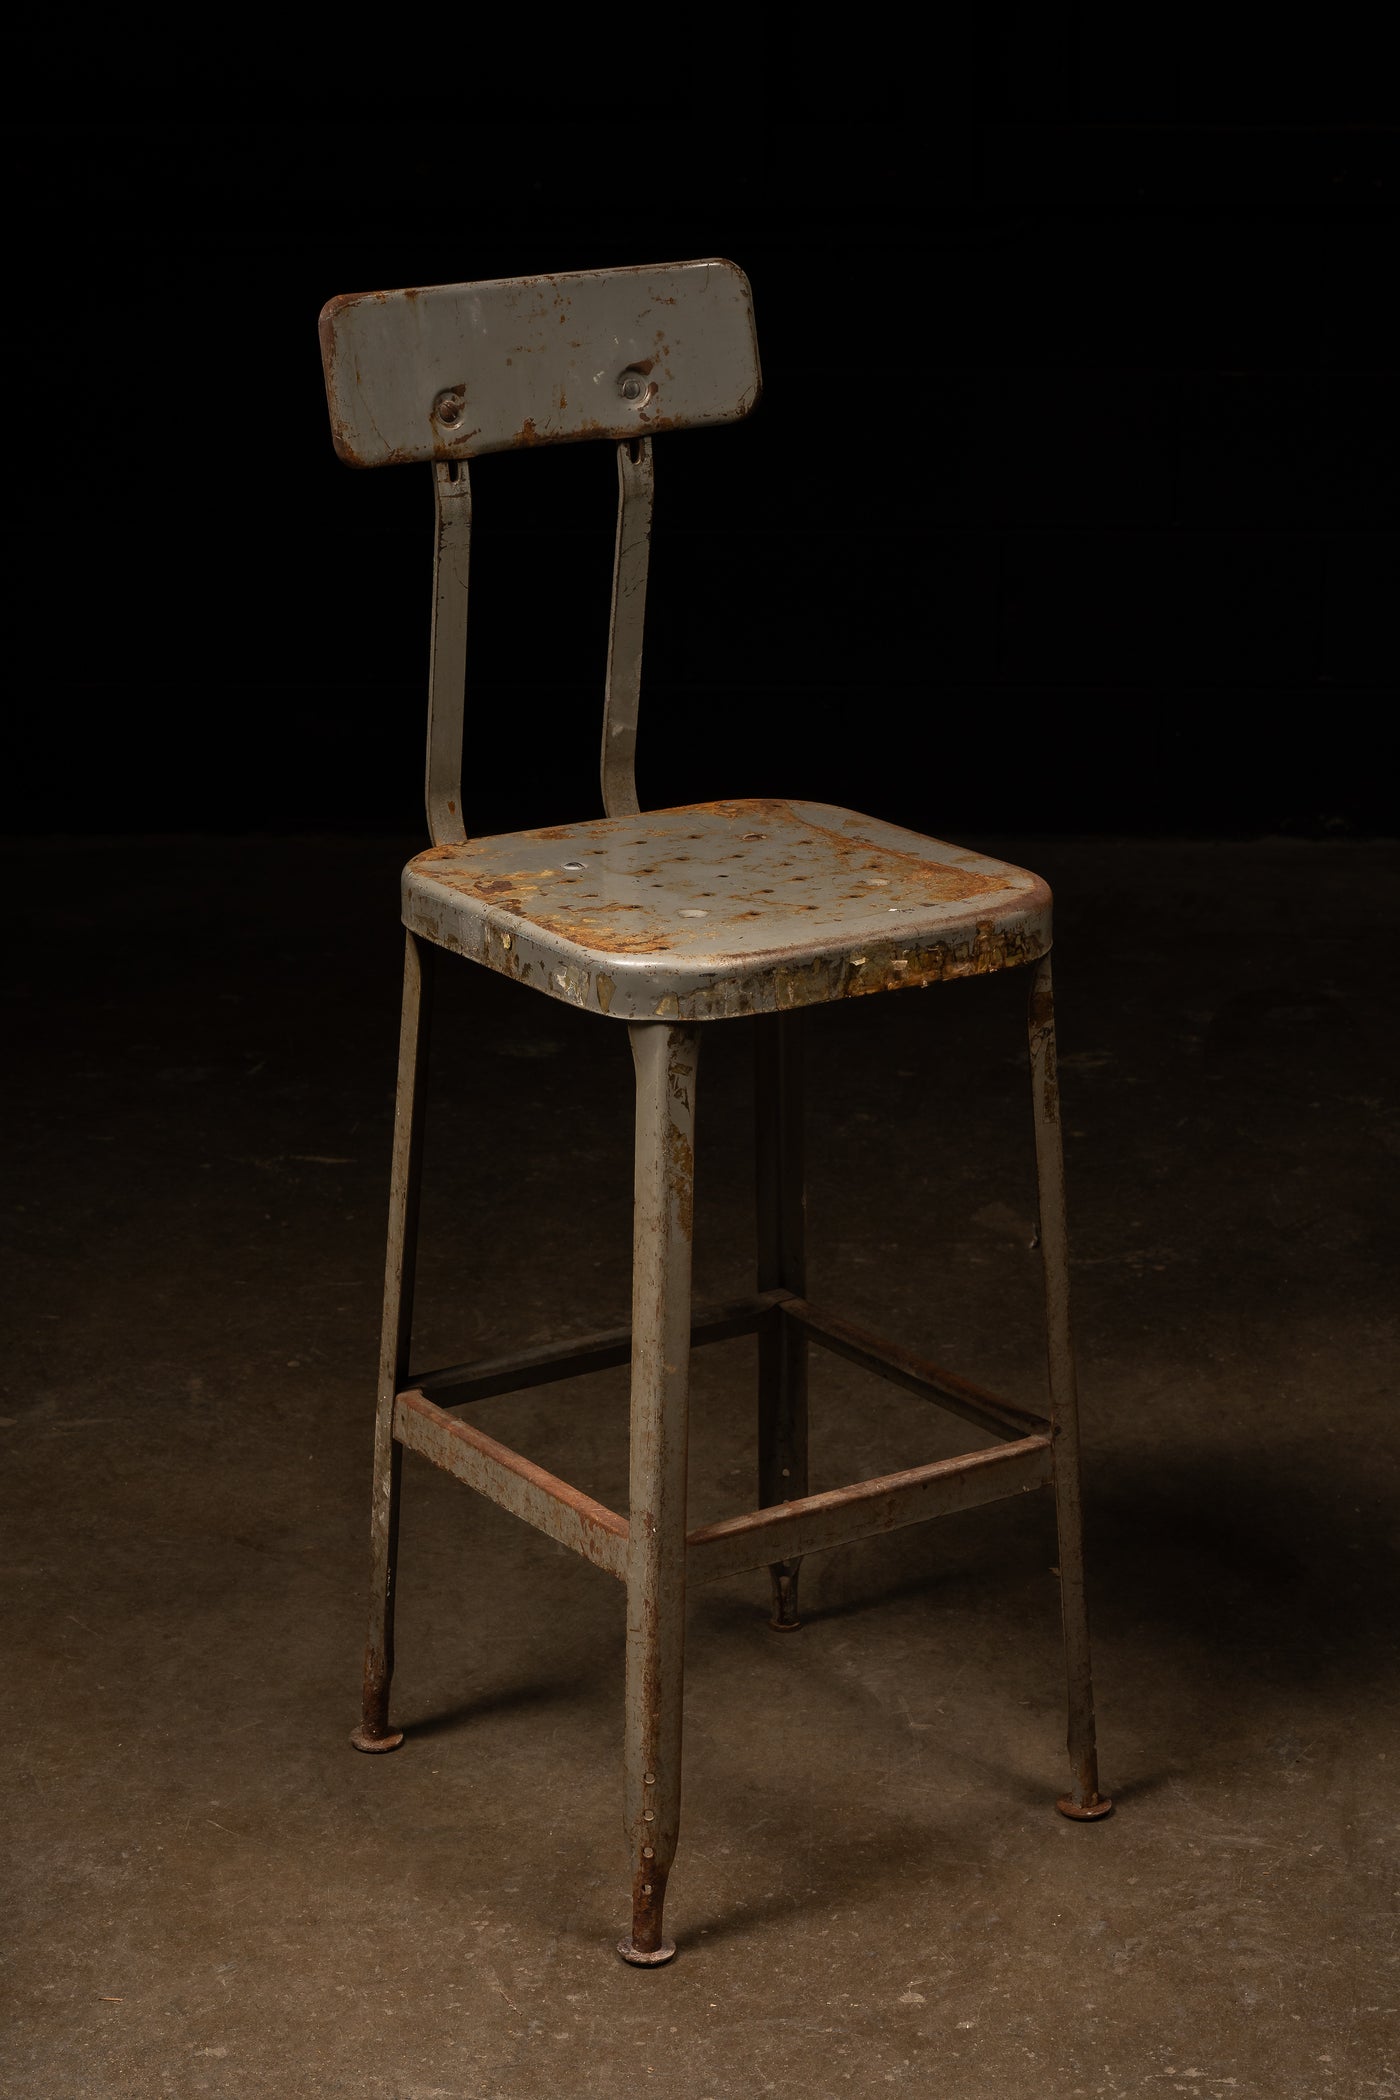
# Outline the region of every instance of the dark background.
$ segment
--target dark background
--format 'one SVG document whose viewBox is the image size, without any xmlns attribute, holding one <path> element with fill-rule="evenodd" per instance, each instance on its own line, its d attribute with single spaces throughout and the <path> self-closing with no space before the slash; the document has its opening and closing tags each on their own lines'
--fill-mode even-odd
<svg viewBox="0 0 1400 2100">
<path fill-rule="evenodd" d="M 470 78 L 350 105 L 324 87 L 311 122 L 202 122 L 200 93 L 170 99 L 171 122 L 51 124 L 11 129 L 11 401 L 12 763 L 0 822 L 12 832 L 417 830 L 432 536 L 428 470 L 354 474 L 331 454 L 314 324 L 334 292 L 716 254 L 741 262 L 753 283 L 766 395 L 750 424 L 659 442 L 657 536 L 643 725 L 643 802 L 774 791 L 848 802 L 937 833 L 1368 834 L 1395 830 L 1385 740 L 1397 668 L 1394 149 L 1381 48 L 1367 24 L 1141 18 L 1087 5 L 1000 10 L 983 32 L 902 49 L 893 19 L 850 27 L 857 49 L 796 50 L 771 11 L 709 64 L 605 63 L 592 46 L 545 91 L 511 74 L 542 25 L 455 54 Z M 610 447 L 584 446 L 478 464 L 466 820 L 478 832 L 593 813 L 615 485 Z"/>
</svg>

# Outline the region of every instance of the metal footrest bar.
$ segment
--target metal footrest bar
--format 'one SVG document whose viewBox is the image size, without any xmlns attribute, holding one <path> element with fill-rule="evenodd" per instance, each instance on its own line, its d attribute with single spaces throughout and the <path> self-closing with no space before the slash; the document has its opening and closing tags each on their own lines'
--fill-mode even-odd
<svg viewBox="0 0 1400 2100">
<path fill-rule="evenodd" d="M 1038 1488 L 1053 1477 L 1053 1444 L 1050 1435 L 1037 1435 L 974 1453 L 961 1455 L 703 1526 L 687 1535 L 687 1580 L 703 1582 L 803 1555 Z"/>
<path fill-rule="evenodd" d="M 692 1347 L 756 1331 L 771 1318 L 792 1319 L 819 1345 L 1008 1440 L 1001 1444 L 701 1526 L 687 1536 L 687 1577 L 700 1582 L 773 1564 L 1034 1489 L 1053 1475 L 1053 1429 L 1045 1420 L 779 1288 L 702 1312 L 692 1324 Z M 605 1571 L 625 1581 L 629 1520 L 460 1419 L 456 1411 L 474 1401 L 625 1363 L 632 1353 L 631 1329 L 623 1328 L 427 1374 L 394 1399 L 393 1438 Z M 449 1409 L 440 1406 L 429 1394 L 452 1395 Z"/>
<path fill-rule="evenodd" d="M 505 1393 L 517 1391 L 624 1364 L 630 1361 L 632 1340 L 629 1326 L 411 1376 L 408 1389 L 440 1397 L 451 1392 L 452 1409 Z M 783 1291 L 770 1291 L 729 1302 L 696 1314 L 691 1330 L 691 1347 L 700 1347 L 757 1331 L 765 1318 L 788 1296 Z"/>
<path fill-rule="evenodd" d="M 625 1580 L 628 1521 L 564 1481 L 436 1406 L 419 1391 L 402 1391 L 395 1399 L 393 1432 L 395 1439 L 523 1520 L 617 1578 Z"/>
<path fill-rule="evenodd" d="M 816 1308 L 806 1300 L 788 1296 L 780 1300 L 780 1315 L 800 1323 L 814 1343 L 991 1432 L 1013 1440 L 1052 1432 L 1049 1419 L 1026 1410 L 854 1324 Z"/>
<path fill-rule="evenodd" d="M 800 1323 L 814 1343 L 993 1433 L 1012 1441 L 1050 1431 L 1050 1422 L 861 1327 L 780 1288 L 729 1302 L 697 1314 L 691 1328 L 692 1349 L 759 1331 L 767 1319 L 777 1314 Z M 631 1327 L 619 1328 L 414 1375 L 407 1389 L 444 1400 L 452 1411 L 482 1400 L 626 1364 L 631 1356 Z"/>
<path fill-rule="evenodd" d="M 946 1459 L 702 1526 L 687 1536 L 687 1578 L 701 1582 L 764 1566 L 1032 1490 L 1051 1479 L 1053 1468 L 1053 1442 L 1048 1433 Z M 629 1521 L 561 1479 L 440 1408 L 416 1390 L 398 1394 L 394 1412 L 394 1439 L 605 1571 L 625 1580 Z"/>
</svg>

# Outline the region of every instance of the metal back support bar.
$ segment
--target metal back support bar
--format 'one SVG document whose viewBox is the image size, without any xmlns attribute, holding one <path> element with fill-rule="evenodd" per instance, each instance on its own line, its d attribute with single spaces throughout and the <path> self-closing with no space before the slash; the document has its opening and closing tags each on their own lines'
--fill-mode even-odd
<svg viewBox="0 0 1400 2100">
<path fill-rule="evenodd" d="M 436 527 L 425 796 L 429 832 L 433 845 L 460 842 L 466 838 L 461 795 L 472 498 L 467 463 L 439 462 L 434 467 Z"/>
<path fill-rule="evenodd" d="M 467 462 L 448 461 L 435 464 L 435 562 L 425 794 L 428 828 L 434 846 L 466 840 L 461 788 L 464 723 L 472 496 Z M 601 776 L 604 810 L 608 817 L 635 813 L 640 809 L 634 773 L 654 486 L 654 465 L 650 439 L 630 439 L 618 444 L 619 500 L 602 739 Z"/>
<path fill-rule="evenodd" d="M 635 754 L 640 698 L 641 666 L 654 491 L 654 470 L 651 440 L 641 439 L 618 444 L 619 500 L 601 755 L 601 782 L 605 814 L 610 817 L 638 813 L 639 805 L 635 775 Z"/>
</svg>

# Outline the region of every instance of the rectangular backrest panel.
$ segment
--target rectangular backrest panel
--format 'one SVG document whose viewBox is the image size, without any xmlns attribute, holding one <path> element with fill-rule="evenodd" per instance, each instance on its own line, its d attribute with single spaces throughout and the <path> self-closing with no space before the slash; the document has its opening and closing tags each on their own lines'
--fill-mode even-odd
<svg viewBox="0 0 1400 2100">
<path fill-rule="evenodd" d="M 466 459 L 505 449 L 597 437 L 618 440 L 743 417 L 757 402 L 760 380 L 750 289 L 744 273 L 726 260 L 699 261 L 344 296 L 328 302 L 319 322 L 335 449 L 351 465 L 371 467 L 416 461 Z"/>
</svg>

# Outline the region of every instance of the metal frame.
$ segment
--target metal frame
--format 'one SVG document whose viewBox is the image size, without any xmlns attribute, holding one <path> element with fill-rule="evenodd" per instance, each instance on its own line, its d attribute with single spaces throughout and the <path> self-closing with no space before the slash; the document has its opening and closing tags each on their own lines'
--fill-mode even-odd
<svg viewBox="0 0 1400 2100">
<path fill-rule="evenodd" d="M 1031 1412 L 806 1299 L 799 1014 L 759 1017 L 756 1065 L 757 1292 L 707 1311 L 691 1309 L 690 1270 L 699 1025 L 629 1024 L 636 1075 L 633 1320 L 629 1327 L 412 1375 L 408 1374 L 431 952 L 408 934 L 374 1470 L 371 1610 L 362 1720 L 351 1739 L 362 1751 L 392 1750 L 404 1737 L 388 1723 L 401 1451 L 408 1448 L 622 1582 L 627 1590 L 625 1821 L 632 1858 L 633 1925 L 618 1949 L 634 1965 L 660 1965 L 676 1951 L 663 1929 L 664 1896 L 679 1826 L 685 1586 L 767 1566 L 775 1629 L 796 1630 L 799 1571 L 803 1555 L 1048 1486 L 1056 1497 L 1072 1787 L 1056 1804 L 1072 1820 L 1101 1820 L 1114 1804 L 1099 1791 L 1081 1532 L 1077 1403 L 1068 1302 L 1068 1262 L 1050 958 L 1031 972 L 1028 1024 L 1047 1338 L 1048 1414 Z M 1000 1439 L 991 1446 L 824 1492 L 809 1493 L 807 1457 L 807 1350 L 812 1345 L 841 1356 Z M 622 1516 L 460 1418 L 478 1401 L 628 1363 L 632 1364 L 629 1516 Z M 759 1506 L 691 1530 L 686 1523 L 686 1423 L 689 1356 L 693 1348 L 752 1333 L 759 1342 Z"/>
<path fill-rule="evenodd" d="M 862 1330 L 778 1289 L 694 1317 L 685 1350 L 751 1333 L 779 1362 L 785 1345 L 793 1362 L 808 1338 L 949 1412 L 977 1421 L 1007 1441 L 833 1491 L 788 1493 L 760 1485 L 760 1507 L 686 1533 L 689 1580 L 709 1581 L 742 1569 L 776 1565 L 769 1546 L 784 1546 L 781 1568 L 795 1602 L 795 1566 L 800 1556 L 1048 1483 L 1056 1423 L 988 1395 L 938 1366 L 866 1335 Z M 461 1420 L 461 1411 L 476 1401 L 567 1379 L 628 1362 L 634 1352 L 631 1326 L 482 1362 L 418 1375 L 394 1396 L 393 1438 L 625 1582 L 627 1553 L 609 1542 L 629 1540 L 629 1521 Z M 429 1395 L 453 1395 L 446 1407 Z M 796 1618 L 773 1620 L 785 1630 Z"/>
<path fill-rule="evenodd" d="M 1026 890 L 995 934 L 974 909 L 975 953 L 918 957 L 905 939 L 783 979 L 745 978 L 693 1011 L 673 996 L 641 1011 L 598 999 L 627 1023 L 635 1071 L 633 1308 L 630 1327 L 423 1373 L 409 1372 L 432 947 L 408 925 L 374 1455 L 370 1611 L 358 1749 L 383 1753 L 404 1740 L 389 1719 L 401 1453 L 411 1450 L 619 1580 L 626 1588 L 625 1819 L 632 1878 L 632 1925 L 618 1949 L 629 1963 L 654 1967 L 675 1954 L 662 1919 L 679 1826 L 685 1585 L 768 1567 L 775 1630 L 797 1629 L 800 1567 L 805 1554 L 1048 1486 L 1057 1504 L 1071 1786 L 1056 1805 L 1074 1820 L 1099 1820 L 1113 1805 L 1099 1790 L 1082 1553 L 1078 1433 L 1046 890 L 1024 871 L 1001 870 Z M 472 500 L 467 459 L 506 446 L 605 435 L 616 439 L 619 496 L 601 761 L 603 801 L 609 820 L 639 814 L 635 759 L 654 479 L 650 431 L 739 418 L 752 408 L 760 385 L 747 282 L 732 264 L 710 262 L 333 300 L 321 322 L 336 449 L 355 465 L 433 460 L 437 530 L 425 804 L 434 849 L 466 846 L 461 787 Z M 1030 965 L 1029 1044 L 1047 1343 L 1048 1413 L 1032 1413 L 813 1304 L 807 1299 L 800 1005 L 954 975 Z M 697 1313 L 690 1304 L 696 1090 L 701 1023 L 743 1011 L 756 1031 L 757 1290 L 749 1297 Z M 809 1491 L 807 1367 L 810 1347 L 829 1350 L 989 1432 L 991 1446 L 832 1490 Z M 630 1513 L 623 1517 L 462 1419 L 474 1402 L 627 1362 L 631 1365 Z M 689 1352 L 746 1333 L 758 1339 L 758 1475 L 756 1508 L 691 1530 L 685 1513 Z M 493 370 L 482 344 L 506 340 L 505 320 L 534 355 Z M 911 895 L 947 881 L 948 861 L 910 864 Z M 967 866 L 978 857 L 917 840 Z M 579 340 L 556 327 L 571 306 Z M 448 933 L 429 922 L 427 939 L 450 948 Z M 494 937 L 512 955 L 514 920 Z"/>
</svg>

